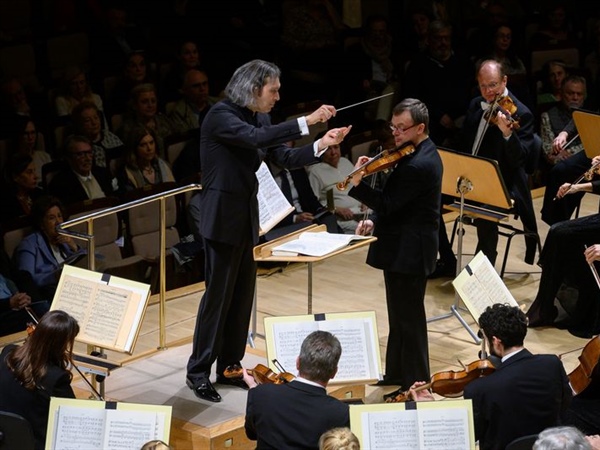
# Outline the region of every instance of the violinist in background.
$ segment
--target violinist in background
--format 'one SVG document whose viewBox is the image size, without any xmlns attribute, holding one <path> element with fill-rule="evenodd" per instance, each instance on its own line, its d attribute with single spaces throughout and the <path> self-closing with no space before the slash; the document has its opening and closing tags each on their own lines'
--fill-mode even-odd
<svg viewBox="0 0 600 450">
<path fill-rule="evenodd" d="M 336 375 L 342 350 L 339 340 L 328 331 L 316 331 L 309 334 L 302 343 L 296 364 L 299 375 L 292 381 L 281 385 L 273 384 L 258 384 L 244 370 L 244 379 L 250 388 L 248 393 L 245 423 L 246 434 L 249 439 L 257 441 L 257 450 L 266 449 L 318 449 L 320 436 L 332 427 L 349 427 L 349 405 L 327 395 L 326 388 L 329 381 Z"/>
<path fill-rule="evenodd" d="M 414 151 L 398 160 L 382 189 L 372 189 L 367 181 L 361 181 L 363 173 L 359 171 L 351 180 L 353 186 L 348 195 L 359 200 L 374 211 L 374 220 L 360 221 L 356 234 L 368 234 L 372 231 L 378 239 L 370 245 L 366 263 L 383 271 L 388 312 L 389 332 L 385 363 L 385 375 L 380 384 L 401 386 L 405 389 L 418 380 L 428 379 L 430 375 L 426 317 L 424 304 L 427 276 L 434 271 L 438 244 L 437 240 L 440 223 L 442 163 L 435 144 L 429 137 L 429 111 L 421 100 L 406 98 L 394 107 L 390 124 L 396 147 L 411 145 Z M 360 167 L 370 160 L 364 155 L 357 160 L 356 168 Z"/>
<path fill-rule="evenodd" d="M 14 413 L 23 417 L 31 424 L 35 441 L 35 449 L 40 450 L 45 447 L 46 435 L 50 401 L 50 397 L 76 398 L 71 387 L 72 374 L 68 368 L 71 362 L 74 340 L 79 332 L 79 326 L 76 320 L 64 311 L 56 310 L 47 313 L 41 318 L 34 331 L 21 346 L 9 345 L 5 347 L 0 355 L 0 410 Z"/>
<path fill-rule="evenodd" d="M 571 220 L 562 221 L 551 226 L 547 235 L 539 262 L 542 268 L 542 272 L 537 296 L 527 312 L 530 327 L 555 326 L 568 329 L 570 333 L 580 337 L 590 337 L 600 332 L 600 306 L 598 299 L 600 288 L 597 284 L 590 266 L 597 257 L 600 247 L 597 243 L 600 232 L 600 213 Z M 578 184 L 563 184 L 559 189 L 556 197 L 561 198 L 581 192 L 589 192 L 600 193 L 600 178 L 592 181 Z M 592 163 L 600 163 L 600 157 L 595 157 Z M 556 302 L 556 298 L 561 308 L 560 317 Z"/>
<path fill-rule="evenodd" d="M 500 62 L 493 60 L 484 60 L 477 70 L 477 80 L 481 95 L 471 101 L 463 126 L 462 143 L 458 150 L 464 152 L 496 160 L 507 188 L 515 202 L 515 209 L 526 231 L 537 233 L 537 226 L 530 189 L 528 183 L 527 172 L 533 172 L 533 164 L 538 160 L 540 142 L 535 134 L 534 125 L 534 117 L 530 110 L 506 88 L 508 79 Z M 498 227 L 496 222 L 479 219 L 475 221 L 478 238 L 477 252 L 481 249 L 493 266 L 497 257 Z M 537 242 L 534 237 L 526 236 L 525 263 L 534 264 Z M 514 110 L 509 113 L 506 106 L 497 110 L 492 105 L 497 98 L 502 105 L 505 101 Z"/>
<path fill-rule="evenodd" d="M 572 395 L 567 375 L 559 358 L 554 355 L 532 355 L 524 346 L 524 341 L 527 331 L 527 318 L 519 308 L 503 304 L 495 304 L 485 309 L 478 320 L 491 353 L 501 359 L 501 363 L 494 372 L 485 377 L 478 378 L 466 385 L 463 398 L 472 400 L 475 431 L 475 437 L 481 450 L 504 450 L 509 443 L 520 437 L 539 433 L 547 428 L 561 424 L 563 415 L 570 403 Z M 426 390 L 417 391 L 414 389 L 425 382 L 417 382 L 411 388 L 411 396 L 415 401 L 433 400 L 433 396 Z"/>
</svg>

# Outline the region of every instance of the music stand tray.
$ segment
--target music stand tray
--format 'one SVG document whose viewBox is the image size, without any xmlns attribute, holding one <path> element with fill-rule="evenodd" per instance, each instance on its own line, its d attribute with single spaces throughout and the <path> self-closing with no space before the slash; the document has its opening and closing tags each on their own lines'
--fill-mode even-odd
<svg viewBox="0 0 600 450">
<path fill-rule="evenodd" d="M 583 110 L 575 110 L 572 116 L 574 121 L 586 155 L 589 159 L 593 159 L 596 156 L 600 155 L 600 114 L 591 111 Z"/>
</svg>

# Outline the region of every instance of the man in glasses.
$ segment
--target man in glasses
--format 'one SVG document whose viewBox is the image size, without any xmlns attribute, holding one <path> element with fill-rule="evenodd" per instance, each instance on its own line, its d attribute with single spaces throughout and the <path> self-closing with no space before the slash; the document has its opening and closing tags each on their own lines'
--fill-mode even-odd
<svg viewBox="0 0 600 450">
<path fill-rule="evenodd" d="M 209 81 L 206 73 L 201 70 L 193 69 L 186 72 L 183 84 L 181 91 L 183 96 L 180 100 L 176 102 L 169 116 L 176 124 L 178 129 L 183 132 L 192 130 L 199 129 L 210 107 L 216 103 L 217 99 L 209 96 Z"/>
<path fill-rule="evenodd" d="M 379 239 L 371 244 L 366 263 L 383 271 L 386 293 L 389 327 L 384 378 L 381 384 L 390 385 L 399 385 L 406 389 L 418 380 L 429 379 L 429 362 L 427 328 L 424 301 L 427 278 L 435 268 L 438 245 L 438 228 L 440 223 L 442 164 L 437 148 L 428 135 L 429 116 L 427 107 L 420 100 L 408 98 L 393 107 L 391 126 L 396 146 L 411 145 L 413 151 L 399 159 L 388 178 L 382 190 L 371 188 L 367 181 L 361 182 L 362 176 L 360 172 L 351 180 L 353 187 L 348 194 L 373 209 L 375 220 L 360 221 L 356 234 L 372 234 Z M 363 156 L 358 159 L 356 168 L 368 162 L 370 158 Z"/>
</svg>

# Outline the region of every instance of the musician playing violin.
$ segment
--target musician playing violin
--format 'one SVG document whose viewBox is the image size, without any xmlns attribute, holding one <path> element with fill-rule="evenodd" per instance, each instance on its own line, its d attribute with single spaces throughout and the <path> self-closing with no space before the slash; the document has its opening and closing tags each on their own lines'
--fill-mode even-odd
<svg viewBox="0 0 600 450">
<path fill-rule="evenodd" d="M 245 372 L 244 378 L 251 388 L 248 393 L 245 423 L 245 431 L 249 439 L 257 441 L 257 449 L 318 449 L 319 436 L 331 428 L 349 426 L 349 408 L 347 404 L 327 395 L 326 389 L 328 382 L 336 375 L 342 350 L 339 340 L 327 331 L 316 331 L 309 334 L 302 343 L 299 355 L 296 362 L 298 376 L 289 383 L 279 384 L 262 384 L 257 386 L 253 379 Z"/>
<path fill-rule="evenodd" d="M 560 425 L 562 416 L 570 404 L 572 395 L 567 375 L 559 358 L 554 355 L 532 355 L 524 346 L 524 341 L 527 331 L 527 318 L 520 308 L 502 304 L 495 304 L 486 309 L 479 318 L 479 324 L 492 354 L 502 359 L 495 372 L 485 377 L 478 378 L 466 385 L 463 398 L 472 400 L 475 430 L 475 435 L 481 450 L 503 450 L 513 440 L 526 435 L 536 434 L 547 428 Z M 417 400 L 432 400 L 431 394 L 426 391 L 414 391 L 422 382 L 414 384 L 411 388 L 413 398 Z"/>
<path fill-rule="evenodd" d="M 390 124 L 397 148 L 407 144 L 414 146 L 414 151 L 399 159 L 382 189 L 371 188 L 367 180 L 361 181 L 362 177 L 360 170 L 351 180 L 353 187 L 349 191 L 349 195 L 359 200 L 373 210 L 375 219 L 358 222 L 357 234 L 372 232 L 378 239 L 368 248 L 367 265 L 383 270 L 388 314 L 389 330 L 385 362 L 385 375 L 382 384 L 399 385 L 406 389 L 418 380 L 429 379 L 429 366 L 427 330 L 424 301 L 427 277 L 435 269 L 438 229 L 440 221 L 442 165 L 436 146 L 429 137 L 429 111 L 421 100 L 407 98 L 394 107 Z M 366 157 L 360 157 L 355 167 L 359 167 L 370 160 Z"/>
</svg>

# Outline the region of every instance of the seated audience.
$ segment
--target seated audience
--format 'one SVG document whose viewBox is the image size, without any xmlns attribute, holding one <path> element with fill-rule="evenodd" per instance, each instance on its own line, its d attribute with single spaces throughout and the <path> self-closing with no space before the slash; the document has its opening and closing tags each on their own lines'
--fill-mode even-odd
<svg viewBox="0 0 600 450">
<path fill-rule="evenodd" d="M 244 378 L 250 387 L 248 394 L 245 423 L 246 434 L 249 439 L 257 440 L 257 449 L 309 448 L 317 449 L 320 436 L 326 431 L 332 428 L 349 426 L 349 406 L 327 395 L 326 387 L 328 383 L 336 374 L 342 350 L 338 339 L 327 331 L 316 331 L 309 334 L 303 341 L 297 361 L 298 376 L 293 381 L 281 385 L 273 384 L 262 384 L 257 386 L 255 381 L 245 372 Z"/>
<path fill-rule="evenodd" d="M 65 214 L 63 205 L 56 197 L 44 196 L 36 200 L 32 207 L 31 217 L 34 231 L 23 239 L 14 250 L 13 257 L 13 265 L 15 270 L 27 272 L 35 284 L 46 298 L 52 299 L 57 287 L 63 265 L 80 249 L 72 238 L 58 233 L 56 227 L 64 221 Z"/>
<path fill-rule="evenodd" d="M 174 101 L 180 98 L 179 94 L 181 87 L 184 83 L 185 76 L 187 72 L 194 69 L 199 70 L 201 67 L 201 56 L 199 52 L 197 44 L 193 41 L 188 39 L 182 42 L 178 50 L 178 54 L 175 61 L 165 75 L 164 79 L 160 87 L 163 94 L 165 102 Z"/>
<path fill-rule="evenodd" d="M 25 154 L 17 153 L 11 156 L 5 168 L 5 179 L 4 187 L 0 195 L 0 207 L 2 211 L 3 221 L 30 215 L 33 201 L 40 197 L 45 192 L 38 185 L 38 179 L 36 173 L 36 168 L 31 156 Z"/>
<path fill-rule="evenodd" d="M 336 427 L 322 434 L 319 440 L 319 450 L 360 450 L 360 442 L 354 433 L 347 427 Z"/>
<path fill-rule="evenodd" d="M 74 340 L 79 332 L 79 326 L 76 320 L 64 311 L 54 310 L 44 315 L 36 326 L 35 330 L 21 346 L 11 345 L 5 346 L 0 355 L 0 410 L 17 414 L 25 418 L 31 425 L 35 441 L 35 449 L 40 450 L 45 448 L 50 402 L 50 397 L 75 398 L 71 385 L 72 375 L 69 369 L 72 359 Z"/>
<path fill-rule="evenodd" d="M 590 337 L 600 332 L 600 306 L 597 300 L 598 287 L 589 266 L 596 260 L 596 252 L 600 247 L 597 243 L 600 230 L 600 214 L 596 214 L 560 222 L 551 226 L 546 238 L 539 263 L 543 267 L 537 296 L 527 312 L 530 327 L 547 326 L 554 325 L 569 329 L 571 333 L 581 337 Z M 559 198 L 579 192 L 589 192 L 600 193 L 600 180 L 573 185 L 564 183 L 557 194 Z M 556 305 L 557 299 L 562 311 L 560 315 Z M 554 322 L 558 319 L 559 323 Z"/>
<path fill-rule="evenodd" d="M 562 363 L 556 355 L 532 355 L 523 345 L 527 330 L 527 317 L 517 306 L 513 307 L 506 304 L 495 304 L 486 309 L 480 316 L 479 323 L 491 355 L 502 359 L 496 371 L 485 377 L 478 378 L 466 385 L 463 398 L 472 400 L 475 437 L 481 450 L 504 450 L 509 443 L 518 438 L 538 433 L 547 428 L 559 425 L 571 401 L 572 393 L 568 378 Z M 426 383 L 417 381 L 410 389 L 410 394 L 414 400 L 433 400 L 433 396 L 426 390 L 417 391 L 413 389 Z M 515 404 L 519 404 L 519 408 L 515 408 Z"/>
<path fill-rule="evenodd" d="M 93 150 L 91 141 L 85 136 L 73 135 L 68 137 L 65 146 L 65 157 L 67 164 L 53 176 L 48 186 L 48 191 L 59 198 L 66 205 L 90 199 L 102 198 L 113 195 L 115 190 L 109 172 L 106 168 L 95 166 L 93 162 Z"/>
<path fill-rule="evenodd" d="M 348 189 L 344 190 L 339 190 L 336 186 L 337 183 L 345 180 L 347 176 L 354 170 L 354 165 L 346 158 L 341 156 L 341 150 L 340 145 L 331 145 L 323 154 L 321 158 L 323 162 L 307 167 L 310 184 L 314 193 L 317 197 L 323 206 L 330 207 L 328 199 L 332 195 L 334 211 L 339 225 L 346 234 L 354 234 L 358 224 L 357 217 L 364 213 L 364 209 L 360 202 L 352 197 L 348 196 Z M 323 135 L 319 134 L 317 138 Z"/>
<path fill-rule="evenodd" d="M 138 127 L 130 130 L 126 144 L 125 164 L 119 170 L 118 180 L 121 191 L 129 191 L 146 186 L 175 181 L 171 170 L 167 162 L 157 155 L 157 148 L 155 135 L 153 131 L 143 127 Z"/>
<path fill-rule="evenodd" d="M 158 102 L 156 89 L 154 85 L 148 83 L 135 86 L 131 93 L 131 110 L 124 115 L 122 126 L 116 133 L 124 142 L 129 141 L 128 135 L 132 129 L 141 126 L 153 130 L 156 137 L 156 141 L 158 156 L 165 157 L 164 139 L 169 136 L 179 131 L 170 118 L 158 111 Z"/>
<path fill-rule="evenodd" d="M 103 117 L 101 112 L 94 103 L 87 101 L 83 101 L 73 109 L 72 116 L 73 127 L 76 134 L 87 137 L 92 142 L 93 158 L 93 164 L 97 167 L 107 168 L 109 160 L 121 156 L 123 143 L 119 137 L 109 130 L 102 126 Z"/>
<path fill-rule="evenodd" d="M 180 88 L 184 97 L 177 101 L 169 114 L 176 127 L 180 132 L 184 132 L 200 128 L 203 120 L 211 106 L 219 100 L 209 96 L 209 86 L 207 74 L 203 70 L 191 69 L 185 73 L 182 88 Z"/>
<path fill-rule="evenodd" d="M 131 97 L 131 92 L 134 87 L 140 84 L 149 83 L 153 83 L 153 78 L 150 72 L 144 53 L 133 51 L 126 56 L 125 63 L 122 74 L 117 80 L 115 85 L 111 93 L 106 100 L 111 114 L 122 113 L 126 111 L 128 99 Z"/>
<path fill-rule="evenodd" d="M 63 118 L 68 123 L 73 110 L 77 105 L 83 101 L 88 101 L 94 103 L 100 111 L 104 111 L 103 102 L 100 96 L 92 91 L 85 72 L 81 67 L 68 67 L 63 74 L 63 85 L 61 90 L 55 98 L 55 103 L 56 113 L 59 118 Z M 105 118 L 103 123 L 106 124 Z"/>
<path fill-rule="evenodd" d="M 16 119 L 22 116 L 30 117 L 41 125 L 46 122 L 49 116 L 47 109 L 47 97 L 43 102 L 39 99 L 36 103 L 36 98 L 30 98 L 25 90 L 23 83 L 18 78 L 8 78 L 1 83 L 0 88 L 0 139 L 9 138 L 13 133 Z"/>
<path fill-rule="evenodd" d="M 15 121 L 15 126 L 13 130 L 15 146 L 14 147 L 17 152 L 29 155 L 31 156 L 35 165 L 39 185 L 42 181 L 42 166 L 47 163 L 51 162 L 52 158 L 50 154 L 46 151 L 40 141 L 38 131 L 36 125 L 32 119 L 27 116 L 19 116 Z"/>
<path fill-rule="evenodd" d="M 550 60 L 545 63 L 542 69 L 542 74 L 541 85 L 538 90 L 537 99 L 538 112 L 541 105 L 552 104 L 561 101 L 562 89 L 562 81 L 569 75 L 566 63 L 560 60 Z"/>
</svg>

